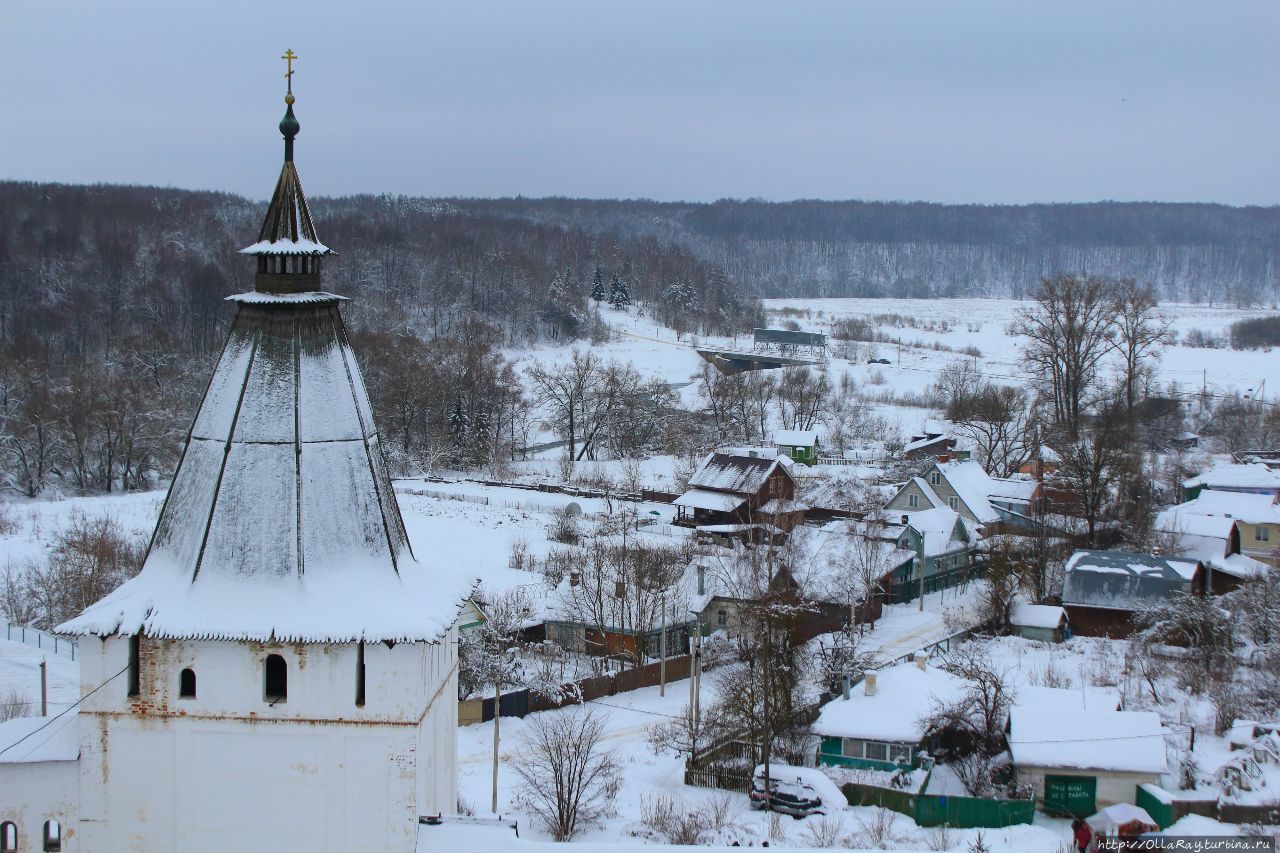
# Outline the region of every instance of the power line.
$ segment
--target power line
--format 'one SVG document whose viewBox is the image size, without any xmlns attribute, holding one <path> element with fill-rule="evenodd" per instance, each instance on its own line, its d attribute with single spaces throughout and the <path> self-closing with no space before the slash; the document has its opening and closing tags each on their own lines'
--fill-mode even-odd
<svg viewBox="0 0 1280 853">
<path fill-rule="evenodd" d="M 58 714 L 51 718 L 43 725 L 6 747 L 0 750 L 1 755 L 42 731 L 70 711 L 80 705 L 83 701 L 96 693 L 116 678 L 128 671 L 131 666 L 127 664 L 124 668 L 101 683 Z"/>
</svg>

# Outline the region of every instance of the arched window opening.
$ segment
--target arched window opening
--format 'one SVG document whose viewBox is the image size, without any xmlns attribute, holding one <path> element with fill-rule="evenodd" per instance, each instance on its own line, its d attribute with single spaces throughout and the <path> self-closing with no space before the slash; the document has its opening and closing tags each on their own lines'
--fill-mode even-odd
<svg viewBox="0 0 1280 853">
<path fill-rule="evenodd" d="M 180 683 L 179 698 L 196 698 L 196 676 L 193 670 L 189 668 L 184 668 L 180 674 Z"/>
<path fill-rule="evenodd" d="M 355 703 L 357 707 L 362 707 L 365 705 L 366 687 L 365 645 L 363 641 L 358 642 L 356 660 L 356 690 Z"/>
<path fill-rule="evenodd" d="M 285 661 L 280 655 L 272 654 L 267 656 L 264 667 L 265 688 L 264 692 L 265 700 L 272 704 L 283 702 L 287 699 L 287 666 Z"/>
<path fill-rule="evenodd" d="M 61 830 L 60 823 L 56 820 L 50 820 L 44 823 L 43 838 L 43 850 L 46 853 L 58 853 L 62 850 L 61 837 Z"/>
<path fill-rule="evenodd" d="M 0 823 L 0 853 L 15 853 L 18 849 L 18 833 L 16 824 L 10 821 Z"/>
</svg>

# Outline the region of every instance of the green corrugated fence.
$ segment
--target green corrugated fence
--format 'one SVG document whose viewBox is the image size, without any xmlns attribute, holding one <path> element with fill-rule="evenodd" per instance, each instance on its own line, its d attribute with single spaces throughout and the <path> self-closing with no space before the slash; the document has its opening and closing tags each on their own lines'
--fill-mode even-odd
<svg viewBox="0 0 1280 853">
<path fill-rule="evenodd" d="M 911 817 L 921 827 L 931 827 L 945 824 L 958 828 L 999 828 L 1032 823 L 1035 810 L 1035 800 L 1001 800 L 917 794 L 855 783 L 847 783 L 841 787 L 851 805 L 879 806 Z"/>
</svg>

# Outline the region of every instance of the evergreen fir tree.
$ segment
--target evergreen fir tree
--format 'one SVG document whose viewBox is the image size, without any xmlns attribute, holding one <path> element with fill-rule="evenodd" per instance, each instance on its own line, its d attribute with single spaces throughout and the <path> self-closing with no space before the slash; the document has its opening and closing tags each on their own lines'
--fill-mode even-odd
<svg viewBox="0 0 1280 853">
<path fill-rule="evenodd" d="M 629 294 L 629 290 L 625 282 L 616 272 L 612 277 L 611 281 L 609 302 L 611 306 L 616 309 L 621 309 L 625 308 L 631 304 L 631 299 Z"/>
<path fill-rule="evenodd" d="M 455 447 L 464 447 L 470 424 L 461 397 L 458 397 L 449 417 L 449 431 L 452 442 Z"/>
<path fill-rule="evenodd" d="M 597 265 L 595 268 L 593 276 L 593 284 L 590 298 L 598 303 L 604 301 L 606 294 L 603 275 L 601 268 Z"/>
<path fill-rule="evenodd" d="M 473 415 L 470 432 L 471 446 L 470 456 L 476 465 L 484 465 L 489 461 L 490 443 L 491 439 L 490 430 L 490 421 L 487 407 L 481 406 Z"/>
</svg>

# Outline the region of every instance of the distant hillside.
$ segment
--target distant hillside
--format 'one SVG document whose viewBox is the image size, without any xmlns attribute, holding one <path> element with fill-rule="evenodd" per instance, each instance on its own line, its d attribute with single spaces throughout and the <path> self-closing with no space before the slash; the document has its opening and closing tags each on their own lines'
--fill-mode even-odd
<svg viewBox="0 0 1280 853">
<path fill-rule="evenodd" d="M 1210 204 L 1129 203 L 1051 204 L 1012 206 L 874 202 L 797 202 L 725 201 L 703 204 L 520 198 L 453 202 L 464 209 L 633 237 L 642 234 L 680 243 L 722 268 L 746 291 L 763 296 L 1021 296 L 1043 276 L 1063 271 L 1080 271 L 1115 277 L 1130 276 L 1153 283 L 1167 300 L 1271 304 L 1280 296 L 1280 207 L 1237 208 Z"/>
</svg>

